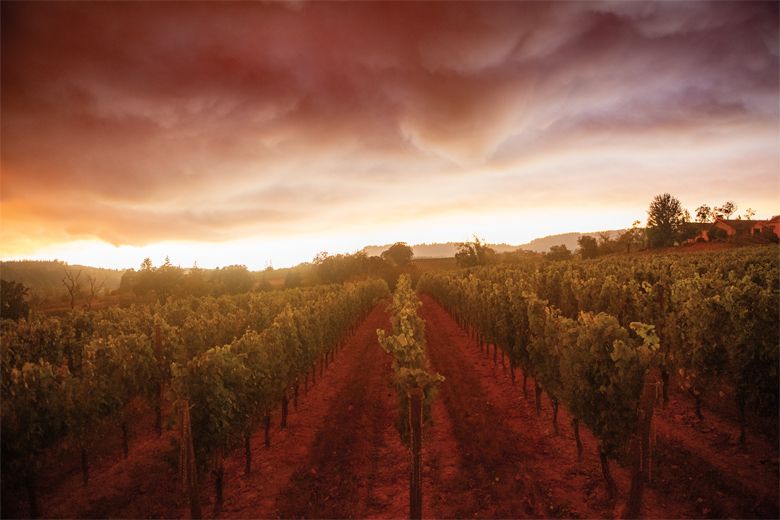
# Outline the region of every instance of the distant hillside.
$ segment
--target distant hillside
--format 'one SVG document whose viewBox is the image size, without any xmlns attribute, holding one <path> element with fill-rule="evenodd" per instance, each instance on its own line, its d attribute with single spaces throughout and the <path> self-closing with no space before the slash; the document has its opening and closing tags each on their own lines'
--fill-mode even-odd
<svg viewBox="0 0 780 520">
<path fill-rule="evenodd" d="M 411 246 L 414 254 L 414 258 L 453 258 L 457 250 L 457 242 L 446 242 L 448 243 L 417 244 Z M 389 248 L 391 244 L 380 246 L 366 246 L 363 250 L 369 256 L 379 256 L 381 253 Z M 506 244 L 488 244 L 499 253 L 514 251 L 518 246 Z"/>
<path fill-rule="evenodd" d="M 603 234 L 609 234 L 610 238 L 614 238 L 626 230 L 611 230 L 607 231 L 584 233 L 574 232 L 537 238 L 528 243 L 520 245 L 500 244 L 487 244 L 499 253 L 510 252 L 519 249 L 537 252 L 548 252 L 551 246 L 564 245 L 572 252 L 578 248 L 578 239 L 582 236 L 592 236 L 597 238 Z M 448 242 L 446 243 L 419 244 L 411 245 L 415 258 L 453 258 L 457 250 L 457 242 Z M 392 245 L 390 244 L 379 246 L 366 246 L 363 250 L 369 256 L 378 256 Z"/>
<path fill-rule="evenodd" d="M 548 252 L 552 246 L 565 245 L 569 250 L 574 251 L 578 248 L 578 239 L 583 236 L 591 236 L 597 238 L 607 233 L 610 238 L 615 238 L 627 230 L 610 230 L 608 231 L 592 232 L 584 233 L 574 232 L 543 237 L 535 239 L 518 247 L 524 250 L 539 252 Z"/>
<path fill-rule="evenodd" d="M 124 270 L 107 269 L 76 265 L 70 265 L 60 261 L 33 261 L 24 260 L 20 261 L 0 261 L 0 277 L 5 280 L 19 282 L 30 288 L 32 293 L 47 296 L 59 295 L 66 293 L 62 281 L 66 268 L 71 271 L 74 275 L 82 271 L 80 281 L 86 284 L 86 277 L 90 275 L 99 281 L 103 281 L 105 290 L 111 291 L 118 289 Z"/>
</svg>

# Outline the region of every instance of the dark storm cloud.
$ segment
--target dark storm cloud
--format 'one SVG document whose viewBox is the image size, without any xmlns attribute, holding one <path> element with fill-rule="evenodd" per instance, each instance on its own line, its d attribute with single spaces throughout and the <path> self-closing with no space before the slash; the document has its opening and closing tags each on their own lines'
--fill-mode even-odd
<svg viewBox="0 0 780 520">
<path fill-rule="evenodd" d="M 163 239 L 224 239 L 245 232 L 290 232 L 295 225 L 324 221 L 337 228 L 340 219 L 369 203 L 378 214 L 388 207 L 382 193 L 391 180 L 405 183 L 415 204 L 435 206 L 458 203 L 484 181 L 483 172 L 493 166 L 525 172 L 523 165 L 576 154 L 584 143 L 630 142 L 733 130 L 735 154 L 742 153 L 746 141 L 764 143 L 778 132 L 778 7 L 776 3 L 619 2 L 529 3 L 13 3 L 2 3 L 2 194 L 5 238 L 12 241 L 32 218 L 58 236 L 97 237 L 116 243 L 140 244 Z M 459 177 L 463 192 L 443 201 L 417 187 L 417 179 L 447 181 Z M 647 165 L 655 159 L 649 156 L 636 158 Z M 487 201 L 491 190 L 479 189 Z"/>
</svg>

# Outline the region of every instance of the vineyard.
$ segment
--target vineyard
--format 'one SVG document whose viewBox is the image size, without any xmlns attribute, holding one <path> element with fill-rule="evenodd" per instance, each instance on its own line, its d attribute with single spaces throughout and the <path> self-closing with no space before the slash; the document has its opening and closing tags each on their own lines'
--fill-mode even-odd
<svg viewBox="0 0 780 520">
<path fill-rule="evenodd" d="M 776 246 L 701 254 L 617 256 L 588 261 L 534 263 L 427 272 L 416 283 L 402 275 L 391 296 L 384 280 L 216 297 L 187 297 L 159 303 L 2 321 L 2 517 L 145 517 L 316 518 L 371 517 L 499 518 L 578 517 L 778 517 L 778 394 L 780 278 Z"/>
<path fill-rule="evenodd" d="M 212 474 L 215 488 L 215 513 L 221 509 L 224 473 L 223 458 L 237 436 L 244 439 L 245 472 L 251 472 L 252 457 L 250 435 L 263 422 L 266 446 L 270 446 L 270 412 L 281 402 L 280 426 L 285 428 L 290 398 L 297 403 L 300 388 L 316 382 L 318 360 L 321 374 L 345 337 L 388 289 L 384 282 L 369 282 L 351 286 L 331 286 L 231 298 L 187 300 L 156 307 L 132 307 L 126 310 L 114 309 L 90 315 L 70 315 L 66 319 L 44 318 L 14 327 L 8 321 L 3 332 L 3 414 L 2 453 L 3 475 L 16 474 L 28 495 L 28 514 L 36 518 L 40 513 L 37 494 L 39 468 L 45 463 L 45 450 L 64 440 L 78 445 L 84 486 L 90 482 L 90 449 L 101 440 L 92 436 L 104 423 L 113 423 L 121 432 L 124 458 L 128 458 L 132 402 L 138 398 L 146 400 L 155 411 L 155 428 L 162 435 L 162 406 L 166 387 L 181 415 L 180 455 L 179 468 L 190 490 L 192 516 L 201 516 L 197 487 L 198 475 Z"/>
</svg>

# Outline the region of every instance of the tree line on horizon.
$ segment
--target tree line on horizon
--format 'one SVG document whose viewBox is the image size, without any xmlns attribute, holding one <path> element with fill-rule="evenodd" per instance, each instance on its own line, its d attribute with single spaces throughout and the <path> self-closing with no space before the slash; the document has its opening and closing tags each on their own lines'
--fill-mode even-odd
<svg viewBox="0 0 780 520">
<path fill-rule="evenodd" d="M 669 247 L 682 243 L 698 235 L 705 225 L 714 223 L 718 220 L 728 220 L 735 215 L 735 220 L 741 220 L 752 221 L 756 213 L 754 209 L 748 208 L 741 214 L 737 214 L 738 206 L 733 200 L 726 201 L 723 205 L 712 207 L 706 204 L 700 205 L 695 211 L 695 218 L 692 218 L 691 213 L 683 207 L 680 200 L 668 193 L 663 193 L 654 197 L 649 206 L 646 230 L 648 247 L 652 248 Z M 714 238 L 725 238 L 725 233 L 720 230 L 716 230 Z M 774 237 L 767 237 L 770 241 Z"/>
<path fill-rule="evenodd" d="M 59 268 L 60 274 L 52 278 L 51 268 L 46 271 L 48 281 L 44 291 L 17 279 L 3 280 L 2 317 L 17 318 L 28 314 L 32 299 L 37 304 L 55 297 L 68 302 L 73 309 L 78 302 L 89 310 L 94 300 L 111 292 L 116 292 L 121 296 L 145 300 L 156 299 L 162 303 L 172 296 L 196 296 L 236 294 L 252 290 L 261 291 L 278 287 L 291 288 L 381 278 L 393 290 L 400 275 L 407 274 L 415 284 L 420 275 L 418 266 L 413 263 L 414 251 L 406 242 L 396 242 L 377 256 L 370 256 L 364 251 L 348 254 L 319 253 L 312 261 L 276 271 L 270 267 L 260 272 L 252 272 L 244 265 L 231 265 L 218 269 L 184 268 L 173 265 L 168 257 L 160 266 L 154 266 L 149 258 L 144 259 L 138 270 L 128 269 L 122 273 L 116 291 L 106 287 L 107 277 L 100 278 L 95 268 L 72 268 L 63 262 L 42 262 Z M 683 243 L 699 234 L 707 224 L 734 216 L 738 209 L 735 202 L 727 201 L 720 206 L 699 205 L 693 218 L 677 198 L 667 192 L 654 197 L 649 206 L 646 226 L 642 228 L 638 220 L 628 229 L 615 236 L 608 232 L 580 236 L 577 249 L 572 251 L 565 245 L 552 246 L 547 253 L 539 253 L 518 249 L 514 251 L 499 253 L 476 235 L 470 241 L 458 243 L 454 259 L 456 267 L 463 268 L 487 265 L 583 259 L 668 247 Z M 737 219 L 752 220 L 756 212 L 748 207 Z M 724 231 L 714 228 L 710 232 L 711 238 L 725 238 Z M 777 242 L 777 237 L 773 235 L 767 239 Z"/>
<path fill-rule="evenodd" d="M 649 206 L 646 226 L 641 229 L 639 220 L 635 221 L 630 228 L 614 238 L 608 233 L 601 233 L 596 237 L 589 235 L 581 236 L 578 240 L 578 249 L 572 252 L 564 245 L 554 246 L 544 255 L 547 260 L 571 260 L 575 255 L 583 259 L 591 259 L 610 254 L 629 253 L 642 250 L 664 248 L 682 244 L 698 235 L 706 226 L 720 219 L 726 220 L 735 215 L 738 208 L 735 202 L 727 201 L 722 205 L 713 207 L 703 204 L 695 210 L 695 220 L 677 198 L 667 192 L 654 197 Z M 753 220 L 756 211 L 748 207 L 742 215 L 736 215 L 737 220 Z M 726 238 L 725 232 L 716 228 L 709 231 L 711 238 L 720 239 Z M 769 241 L 777 242 L 777 236 L 768 236 Z"/>
<path fill-rule="evenodd" d="M 176 266 L 167 257 L 162 265 L 155 267 L 149 258 L 145 259 L 138 270 L 130 269 L 123 274 L 118 292 L 145 298 L 156 297 L 162 303 L 172 296 L 217 296 L 225 294 L 237 294 L 253 290 L 258 291 L 274 289 L 270 279 L 278 276 L 272 267 L 260 272 L 252 272 L 244 265 L 232 265 L 221 268 L 207 270 L 196 267 L 186 269 Z M 283 288 L 291 288 L 359 281 L 374 278 L 384 279 L 392 288 L 401 274 L 411 274 L 415 271 L 411 261 L 413 254 L 408 244 L 400 242 L 390 247 L 379 256 L 368 257 L 364 252 L 332 255 L 322 252 L 315 256 L 312 262 L 281 270 L 284 274 Z"/>
<path fill-rule="evenodd" d="M 625 230 L 616 237 L 608 232 L 581 236 L 578 240 L 578 247 L 574 252 L 564 244 L 552 246 L 548 252 L 540 254 L 529 252 L 521 258 L 526 261 L 534 256 L 549 261 L 562 261 L 576 258 L 591 259 L 612 254 L 630 253 L 643 250 L 665 248 L 681 244 L 697 236 L 706 225 L 713 223 L 720 219 L 727 220 L 736 214 L 738 207 L 734 201 L 727 201 L 721 206 L 700 205 L 695 211 L 695 220 L 677 198 L 668 193 L 656 195 L 649 205 L 646 225 L 643 229 L 639 220 L 634 221 L 631 228 Z M 455 258 L 457 267 L 471 267 L 495 264 L 519 259 L 517 255 L 500 255 L 475 235 L 472 242 L 459 243 Z M 736 216 L 737 220 L 751 220 L 755 217 L 756 211 L 748 207 L 741 215 Z M 717 228 L 710 231 L 711 238 L 720 239 L 726 238 L 725 232 Z M 765 236 L 769 241 L 777 242 L 777 236 Z"/>
</svg>

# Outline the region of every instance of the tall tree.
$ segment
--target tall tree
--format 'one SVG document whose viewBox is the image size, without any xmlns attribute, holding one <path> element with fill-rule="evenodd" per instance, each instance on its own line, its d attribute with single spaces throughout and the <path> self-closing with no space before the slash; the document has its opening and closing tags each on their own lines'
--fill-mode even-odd
<svg viewBox="0 0 780 520">
<path fill-rule="evenodd" d="M 252 289 L 254 282 L 252 275 L 246 266 L 242 265 L 231 265 L 215 271 L 212 276 L 213 280 L 221 293 L 234 294 L 244 293 Z"/>
<path fill-rule="evenodd" d="M 64 269 L 65 275 L 62 280 L 62 282 L 68 293 L 70 300 L 70 308 L 73 309 L 75 305 L 75 299 L 81 294 L 81 288 L 80 277 L 82 273 L 81 269 L 74 277 L 72 270 L 66 267 Z"/>
<path fill-rule="evenodd" d="M 589 259 L 597 257 L 599 252 L 597 240 L 593 237 L 588 235 L 584 235 L 578 238 L 579 251 L 582 259 Z"/>
<path fill-rule="evenodd" d="M 496 256 L 495 250 L 486 245 L 480 238 L 475 235 L 473 242 L 458 243 L 458 250 L 455 255 L 456 264 L 460 267 L 469 267 L 488 264 L 493 262 Z"/>
<path fill-rule="evenodd" d="M 544 255 L 545 259 L 554 261 L 567 260 L 571 259 L 572 255 L 570 250 L 563 244 L 559 245 L 551 246 L 549 252 Z"/>
<path fill-rule="evenodd" d="M 679 237 L 686 220 L 686 214 L 679 200 L 668 193 L 655 196 L 648 209 L 648 218 L 646 231 L 650 248 L 672 246 Z"/>
<path fill-rule="evenodd" d="M 389 248 L 381 253 L 381 258 L 392 265 L 398 267 L 404 267 L 408 265 L 414 255 L 412 248 L 404 242 L 397 242 Z"/>
<path fill-rule="evenodd" d="M 623 250 L 627 253 L 641 249 L 644 244 L 644 235 L 640 227 L 641 222 L 637 220 L 632 223 L 632 227 L 619 236 L 616 242 L 620 247 Z"/>
<path fill-rule="evenodd" d="M 728 219 L 736 212 L 738 208 L 735 202 L 731 201 L 726 201 L 722 206 L 714 208 L 714 212 L 716 216 L 724 219 Z"/>
<path fill-rule="evenodd" d="M 29 306 L 26 300 L 29 290 L 26 286 L 19 282 L 2 280 L 0 283 L 0 300 L 1 304 L 0 317 L 3 318 L 16 320 L 22 318 L 26 318 L 29 314 Z"/>
<path fill-rule="evenodd" d="M 87 274 L 87 282 L 89 286 L 89 293 L 87 301 L 87 309 L 90 310 L 93 302 L 95 298 L 100 292 L 104 288 L 105 280 L 99 281 L 96 276 L 92 276 L 91 274 Z"/>
<path fill-rule="evenodd" d="M 708 222 L 712 220 L 714 215 L 712 209 L 709 205 L 703 204 L 696 209 L 696 221 L 700 223 L 704 223 Z"/>
</svg>

